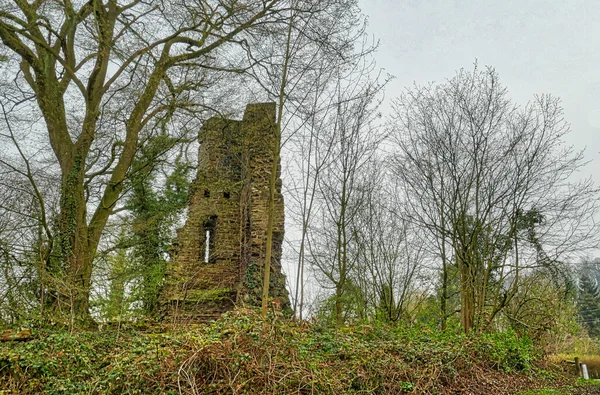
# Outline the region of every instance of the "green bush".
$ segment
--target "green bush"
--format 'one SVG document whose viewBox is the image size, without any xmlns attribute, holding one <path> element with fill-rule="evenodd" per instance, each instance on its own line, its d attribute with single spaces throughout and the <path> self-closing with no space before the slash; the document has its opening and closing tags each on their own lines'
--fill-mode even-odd
<svg viewBox="0 0 600 395">
<path fill-rule="evenodd" d="M 507 372 L 515 370 L 521 370 L 530 369 L 534 361 L 539 357 L 539 353 L 534 346 L 531 340 L 526 337 L 519 337 L 513 332 L 497 332 L 495 333 L 483 334 L 477 338 L 478 347 L 481 352 L 483 357 L 488 359 L 493 362 L 494 366 Z"/>
</svg>

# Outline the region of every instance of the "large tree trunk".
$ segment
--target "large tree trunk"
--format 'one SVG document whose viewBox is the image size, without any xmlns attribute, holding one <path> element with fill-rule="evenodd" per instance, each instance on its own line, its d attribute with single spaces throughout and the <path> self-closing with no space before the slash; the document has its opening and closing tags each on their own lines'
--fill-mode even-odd
<svg viewBox="0 0 600 395">
<path fill-rule="evenodd" d="M 448 315 L 447 310 L 448 288 L 448 269 L 447 264 L 445 256 L 442 261 L 443 266 L 442 267 L 442 286 L 440 298 L 440 314 L 441 330 L 444 331 L 447 329 L 447 319 Z"/>
<path fill-rule="evenodd" d="M 460 281 L 461 289 L 460 287 L 461 305 L 461 321 L 465 334 L 469 334 L 474 327 L 475 315 L 475 293 L 474 280 L 469 266 L 461 257 L 457 257 L 460 276 Z"/>
<path fill-rule="evenodd" d="M 89 310 L 89 296 L 91 280 L 93 254 L 90 254 L 89 235 L 88 231 L 86 202 L 84 192 L 84 158 L 82 154 L 75 154 L 73 160 L 63 166 L 63 172 L 60 205 L 60 220 L 58 226 L 60 253 L 60 257 L 64 265 L 65 275 L 62 283 L 57 288 L 58 297 L 55 303 L 59 303 L 54 310 L 64 311 L 67 306 L 71 323 L 80 326 L 90 326 L 93 322 Z"/>
</svg>

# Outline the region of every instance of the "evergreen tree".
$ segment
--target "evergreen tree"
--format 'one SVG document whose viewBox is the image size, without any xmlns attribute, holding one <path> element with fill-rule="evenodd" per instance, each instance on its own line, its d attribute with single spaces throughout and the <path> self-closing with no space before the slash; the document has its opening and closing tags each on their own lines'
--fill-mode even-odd
<svg viewBox="0 0 600 395">
<path fill-rule="evenodd" d="M 579 287 L 579 292 L 577 301 L 578 317 L 580 322 L 584 328 L 586 328 L 590 336 L 600 338 L 600 292 L 597 281 L 591 273 L 585 273 L 580 276 Z"/>
<path fill-rule="evenodd" d="M 180 213 L 187 206 L 189 182 L 188 175 L 191 168 L 188 162 L 182 160 L 181 156 L 177 158 L 170 172 L 162 171 L 166 174 L 163 180 L 158 179 L 163 164 L 159 159 L 177 143 L 165 135 L 159 135 L 146 145 L 144 149 L 139 151 L 133 166 L 134 171 L 131 180 L 131 189 L 127 205 L 133 217 L 132 222 L 131 238 L 128 244 L 133 247 L 134 268 L 133 273 L 141 278 L 139 285 L 134 291 L 137 295 L 136 299 L 142 302 L 143 312 L 147 315 L 155 315 L 158 303 L 158 298 L 167 263 L 168 252 L 172 239 L 172 230 Z"/>
</svg>

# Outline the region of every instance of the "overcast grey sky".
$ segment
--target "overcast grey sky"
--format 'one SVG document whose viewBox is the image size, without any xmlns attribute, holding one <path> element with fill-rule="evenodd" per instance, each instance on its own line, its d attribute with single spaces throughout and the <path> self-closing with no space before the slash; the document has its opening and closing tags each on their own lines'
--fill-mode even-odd
<svg viewBox="0 0 600 395">
<path fill-rule="evenodd" d="M 471 68 L 476 58 L 481 66 L 486 65 L 495 67 L 503 84 L 508 88 L 510 97 L 518 103 L 524 104 L 536 94 L 549 93 L 562 99 L 566 118 L 573 130 L 567 142 L 580 149 L 586 148 L 586 158 L 591 161 L 584 174 L 593 176 L 596 185 L 600 185 L 600 0 L 495 0 L 491 1 L 461 0 L 359 0 L 363 12 L 369 16 L 368 32 L 381 42 L 376 58 L 378 65 L 396 77 L 387 90 L 388 99 L 397 96 L 405 86 L 443 80 L 452 77 L 460 67 Z"/>
</svg>

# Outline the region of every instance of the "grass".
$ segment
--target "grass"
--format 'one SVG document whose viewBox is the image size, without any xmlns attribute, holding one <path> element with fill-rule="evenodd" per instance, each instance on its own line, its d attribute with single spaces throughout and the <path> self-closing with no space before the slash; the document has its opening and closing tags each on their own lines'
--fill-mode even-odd
<svg viewBox="0 0 600 395">
<path fill-rule="evenodd" d="M 22 394 L 223 394 L 337 394 L 508 393 L 513 393 L 539 387 L 554 388 L 552 374 L 540 375 L 536 364 L 540 355 L 527 339 L 521 339 L 510 333 L 500 333 L 471 338 L 458 333 L 440 333 L 424 327 L 404 327 L 380 325 L 358 325 L 338 330 L 316 324 L 296 323 L 275 315 L 264 319 L 253 310 L 237 310 L 208 325 L 173 329 L 156 327 L 145 331 L 125 326 L 118 331 L 69 333 L 55 330 L 37 330 L 35 340 L 18 343 L 0 343 L 0 389 Z M 553 393 L 537 391 L 531 394 Z"/>
</svg>

